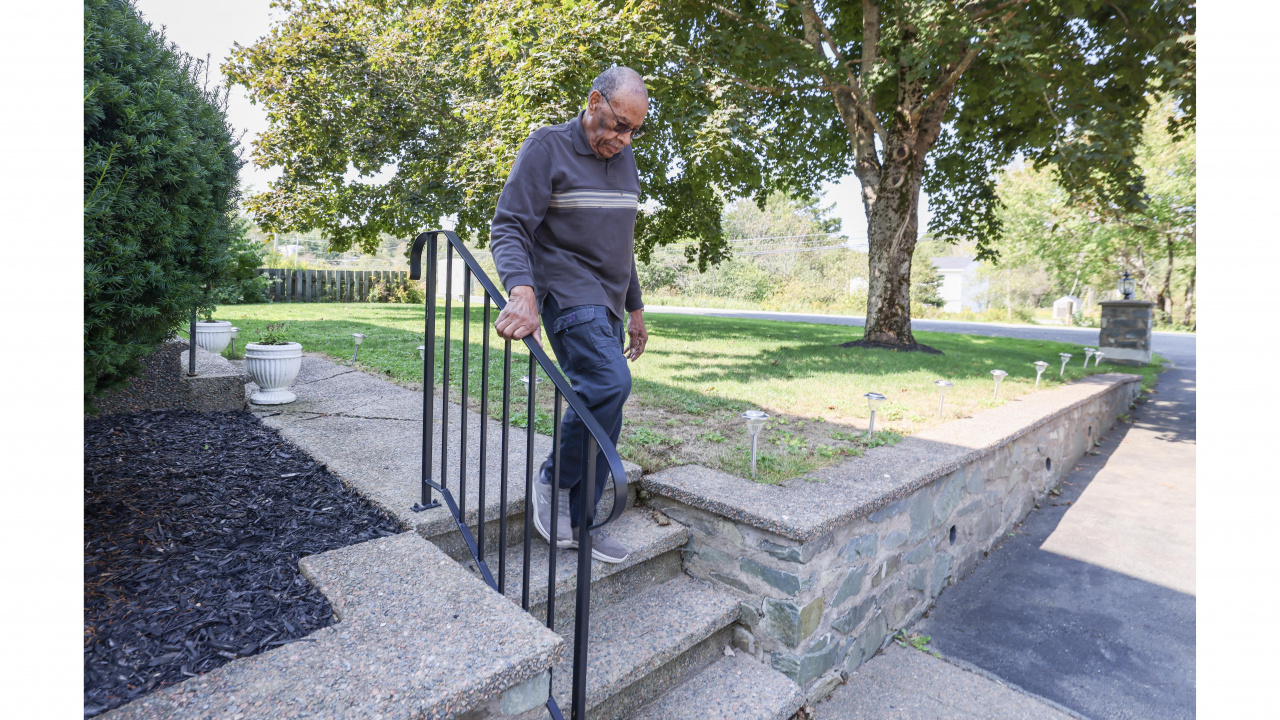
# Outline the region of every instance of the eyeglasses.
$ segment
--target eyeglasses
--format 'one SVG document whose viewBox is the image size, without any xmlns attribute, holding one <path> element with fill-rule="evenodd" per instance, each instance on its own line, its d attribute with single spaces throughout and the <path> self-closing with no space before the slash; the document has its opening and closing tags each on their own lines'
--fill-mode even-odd
<svg viewBox="0 0 1280 720">
<path fill-rule="evenodd" d="M 602 92 L 601 97 L 605 100 L 615 120 L 614 132 L 620 135 L 629 134 L 632 141 L 635 141 L 644 135 L 646 131 L 642 127 L 633 128 L 619 121 L 617 116 L 608 99 Z"/>
</svg>

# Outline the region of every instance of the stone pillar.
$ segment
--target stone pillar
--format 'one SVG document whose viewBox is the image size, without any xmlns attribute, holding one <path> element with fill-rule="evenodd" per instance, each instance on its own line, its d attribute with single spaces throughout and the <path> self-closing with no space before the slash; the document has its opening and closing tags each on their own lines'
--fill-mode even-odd
<svg viewBox="0 0 1280 720">
<path fill-rule="evenodd" d="M 1101 301 L 1101 327 L 1098 346 L 1104 353 L 1104 360 L 1118 365 L 1137 366 L 1148 364 L 1151 358 L 1152 320 L 1152 302 L 1132 300 Z"/>
</svg>

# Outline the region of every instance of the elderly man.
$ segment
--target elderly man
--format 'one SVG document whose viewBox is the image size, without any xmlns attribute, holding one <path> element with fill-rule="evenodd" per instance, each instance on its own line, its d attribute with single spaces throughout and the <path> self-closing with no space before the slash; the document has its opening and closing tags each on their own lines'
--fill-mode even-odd
<svg viewBox="0 0 1280 720">
<path fill-rule="evenodd" d="M 634 256 L 634 228 L 638 208 L 639 178 L 630 143 L 640 135 L 649 99 L 641 75 L 628 68 L 613 66 L 594 80 L 585 110 L 569 122 L 538 129 L 524 142 L 503 189 L 491 227 L 491 244 L 496 267 L 510 299 L 494 325 L 503 338 L 518 339 L 531 334 L 541 343 L 540 319 L 560 367 L 597 420 L 616 444 L 621 429 L 623 405 L 631 389 L 631 375 L 626 361 L 639 359 L 647 341 Z M 561 425 L 560 482 L 565 490 L 560 499 L 556 546 L 576 548 L 582 509 L 576 493 L 569 493 L 585 475 L 582 459 L 588 432 L 573 408 L 567 409 Z M 534 485 L 534 527 L 550 542 L 552 456 L 548 456 Z M 601 529 L 592 534 L 593 558 L 614 563 L 625 561 L 629 550 Z M 598 457 L 593 498 L 598 501 L 608 477 L 608 465 Z"/>
</svg>

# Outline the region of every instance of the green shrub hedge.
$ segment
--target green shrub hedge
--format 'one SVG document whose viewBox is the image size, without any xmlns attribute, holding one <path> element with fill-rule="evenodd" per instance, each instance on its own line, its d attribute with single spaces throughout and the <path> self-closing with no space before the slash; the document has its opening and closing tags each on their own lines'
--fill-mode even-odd
<svg viewBox="0 0 1280 720">
<path fill-rule="evenodd" d="M 239 200 L 237 176 L 241 161 L 225 115 L 226 95 L 207 85 L 208 66 L 181 52 L 139 16 L 132 0 L 86 0 L 84 6 L 84 343 L 84 390 L 87 409 L 92 409 L 92 395 L 120 385 L 140 371 L 140 361 L 188 319 L 193 306 L 208 307 L 215 295 L 206 289 L 233 281 L 244 251 L 244 228 L 235 222 L 234 212 Z"/>
</svg>

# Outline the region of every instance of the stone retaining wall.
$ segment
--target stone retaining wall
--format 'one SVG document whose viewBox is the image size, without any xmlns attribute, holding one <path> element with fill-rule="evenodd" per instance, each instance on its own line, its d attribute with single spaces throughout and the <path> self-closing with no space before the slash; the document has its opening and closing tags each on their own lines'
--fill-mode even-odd
<svg viewBox="0 0 1280 720">
<path fill-rule="evenodd" d="M 1119 300 L 1101 302 L 1101 327 L 1099 337 L 1099 348 L 1104 351 L 1103 361 L 1118 365 L 1135 366 L 1147 365 L 1150 361 L 1153 324 L 1152 303 L 1144 301 Z"/>
<path fill-rule="evenodd" d="M 703 468 L 676 468 L 649 476 L 645 482 L 649 504 L 690 527 L 694 535 L 685 551 L 686 570 L 693 575 L 732 588 L 742 600 L 741 625 L 735 632 L 735 645 L 803 685 L 810 699 L 819 699 L 881 648 L 894 633 L 916 621 L 945 587 L 971 570 L 1002 536 L 1028 513 L 1138 396 L 1138 376 L 1110 375 L 1090 386 L 1043 392 L 1020 408 L 1007 406 L 986 412 L 988 422 L 957 421 L 904 440 L 900 446 L 876 450 L 829 473 L 830 487 L 798 480 L 776 491 L 777 519 L 761 520 L 771 504 L 729 498 L 761 492 L 747 485 L 726 491 L 723 484 L 734 479 Z M 858 508 L 850 519 L 804 528 L 785 524 L 798 513 L 785 496 L 798 492 L 819 515 L 835 516 L 842 502 Z M 868 501 L 860 488 L 890 481 L 903 492 L 884 491 L 879 501 Z M 895 452 L 916 472 L 913 478 L 894 460 Z M 699 483 L 720 500 L 697 498 Z"/>
</svg>

